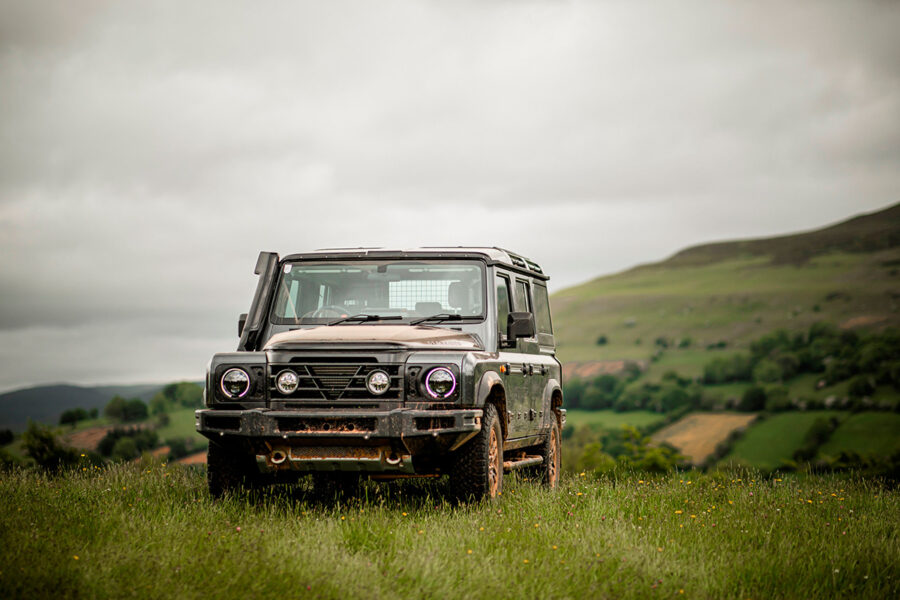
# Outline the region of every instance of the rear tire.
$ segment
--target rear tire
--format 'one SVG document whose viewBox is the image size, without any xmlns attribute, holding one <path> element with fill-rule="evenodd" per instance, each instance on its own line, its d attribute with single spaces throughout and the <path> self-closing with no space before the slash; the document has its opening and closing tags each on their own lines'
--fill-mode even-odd
<svg viewBox="0 0 900 600">
<path fill-rule="evenodd" d="M 543 459 L 543 463 L 538 467 L 539 471 L 540 480 L 542 484 L 552 490 L 557 488 L 559 483 L 561 464 L 561 439 L 559 430 L 558 421 L 554 416 L 551 429 L 545 441 L 540 447 L 540 455 Z"/>
<path fill-rule="evenodd" d="M 207 456 L 207 479 L 209 492 L 215 498 L 219 498 L 228 493 L 239 492 L 253 487 L 259 482 L 260 476 L 255 461 L 255 457 L 218 442 L 210 441 Z"/>
<path fill-rule="evenodd" d="M 461 500 L 491 498 L 498 496 L 502 493 L 503 477 L 503 441 L 501 425 L 496 407 L 491 404 L 486 404 L 483 411 L 481 431 L 454 454 L 450 474 L 450 484 L 454 494 Z"/>
</svg>

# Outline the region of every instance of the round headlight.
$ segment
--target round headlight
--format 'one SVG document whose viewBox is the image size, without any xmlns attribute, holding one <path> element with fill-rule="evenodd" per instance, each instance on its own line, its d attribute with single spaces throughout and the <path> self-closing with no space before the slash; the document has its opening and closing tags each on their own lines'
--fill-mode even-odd
<svg viewBox="0 0 900 600">
<path fill-rule="evenodd" d="M 276 379 L 276 388 L 281 394 L 288 395 L 296 391 L 299 385 L 299 377 L 293 370 L 286 370 L 279 373 Z"/>
<path fill-rule="evenodd" d="M 425 385 L 428 395 L 436 399 L 443 399 L 452 395 L 456 388 L 456 377 L 450 370 L 444 367 L 439 367 L 430 371 L 425 380 Z"/>
<path fill-rule="evenodd" d="M 390 377 L 384 371 L 376 370 L 369 374 L 366 379 L 366 387 L 373 395 L 381 395 L 388 391 L 390 387 Z"/>
<path fill-rule="evenodd" d="M 221 389 L 226 396 L 233 399 L 240 398 L 248 393 L 250 386 L 250 378 L 245 370 L 238 368 L 231 368 L 224 373 L 221 379 Z"/>
</svg>

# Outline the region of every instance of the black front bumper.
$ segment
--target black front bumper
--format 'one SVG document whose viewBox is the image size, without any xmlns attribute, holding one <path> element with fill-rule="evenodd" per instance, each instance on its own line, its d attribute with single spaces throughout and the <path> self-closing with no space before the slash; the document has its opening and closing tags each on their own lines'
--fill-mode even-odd
<svg viewBox="0 0 900 600">
<path fill-rule="evenodd" d="M 417 455 L 452 452 L 480 431 L 483 411 L 479 409 L 421 410 L 399 408 L 387 411 L 331 410 L 291 411 L 266 409 L 232 410 L 204 409 L 195 411 L 196 431 L 213 440 L 244 445 L 254 450 L 261 469 L 392 471 L 412 472 L 412 458 Z"/>
</svg>

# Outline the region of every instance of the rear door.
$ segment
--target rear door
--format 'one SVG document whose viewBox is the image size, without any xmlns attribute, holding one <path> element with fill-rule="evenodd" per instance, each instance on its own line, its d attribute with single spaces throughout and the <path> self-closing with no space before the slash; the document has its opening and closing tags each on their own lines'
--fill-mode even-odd
<svg viewBox="0 0 900 600">
<path fill-rule="evenodd" d="M 540 412 L 542 408 L 542 400 L 546 369 L 542 367 L 537 335 L 527 338 L 518 338 L 517 343 L 517 351 L 521 357 L 522 378 L 524 383 L 523 388 L 523 428 L 527 434 L 537 433 L 541 427 Z M 529 279 L 516 276 L 514 294 L 514 303 L 515 311 L 534 314 L 531 283 Z"/>
</svg>

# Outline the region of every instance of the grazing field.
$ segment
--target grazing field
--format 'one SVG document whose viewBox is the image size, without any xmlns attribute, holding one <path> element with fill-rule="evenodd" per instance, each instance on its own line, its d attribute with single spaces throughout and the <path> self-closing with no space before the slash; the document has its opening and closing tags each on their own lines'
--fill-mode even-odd
<svg viewBox="0 0 900 600">
<path fill-rule="evenodd" d="M 872 454 L 883 456 L 889 455 L 900 450 L 900 415 L 894 413 L 872 412 L 866 412 L 853 415 L 842 423 L 834 432 L 829 440 L 820 449 L 820 454 L 828 456 L 835 456 L 843 452 L 855 452 L 861 455 Z"/>
<path fill-rule="evenodd" d="M 666 443 L 674 447 L 694 464 L 701 464 L 715 449 L 718 444 L 726 439 L 732 431 L 747 426 L 756 418 L 756 414 L 720 413 L 693 413 L 656 432 L 652 437 L 654 443 Z"/>
<path fill-rule="evenodd" d="M 608 429 L 618 429 L 625 425 L 640 427 L 654 424 L 664 419 L 665 415 L 649 411 L 638 411 L 618 412 L 611 410 L 584 410 L 575 409 L 567 411 L 567 426 L 574 426 L 588 425 Z"/>
<path fill-rule="evenodd" d="M 512 479 L 499 501 L 455 507 L 441 499 L 442 483 L 367 484 L 357 499 L 341 504 L 314 501 L 304 490 L 212 501 L 206 494 L 202 470 L 179 467 L 121 465 L 52 478 L 29 472 L 0 473 L 0 597 L 7 598 L 314 598 L 650 598 L 823 598 L 850 597 L 895 598 L 900 596 L 900 494 L 864 480 L 828 476 L 761 480 L 750 474 L 723 476 L 691 472 L 654 478 L 623 473 L 612 479 L 566 478 L 556 494 Z"/>
<path fill-rule="evenodd" d="M 191 438 L 197 447 L 205 447 L 207 443 L 206 438 L 196 432 L 194 414 L 196 409 L 190 408 L 178 410 L 168 413 L 170 421 L 168 425 L 162 427 L 157 430 L 160 442 L 174 438 Z"/>
<path fill-rule="evenodd" d="M 725 457 L 724 462 L 737 460 L 763 470 L 771 470 L 780 466 L 784 460 L 791 460 L 795 451 L 800 448 L 811 425 L 819 418 L 841 417 L 846 414 L 839 411 L 810 411 L 806 412 L 789 412 L 777 414 L 750 427 L 741 439 L 736 442 L 731 452 Z"/>
</svg>

